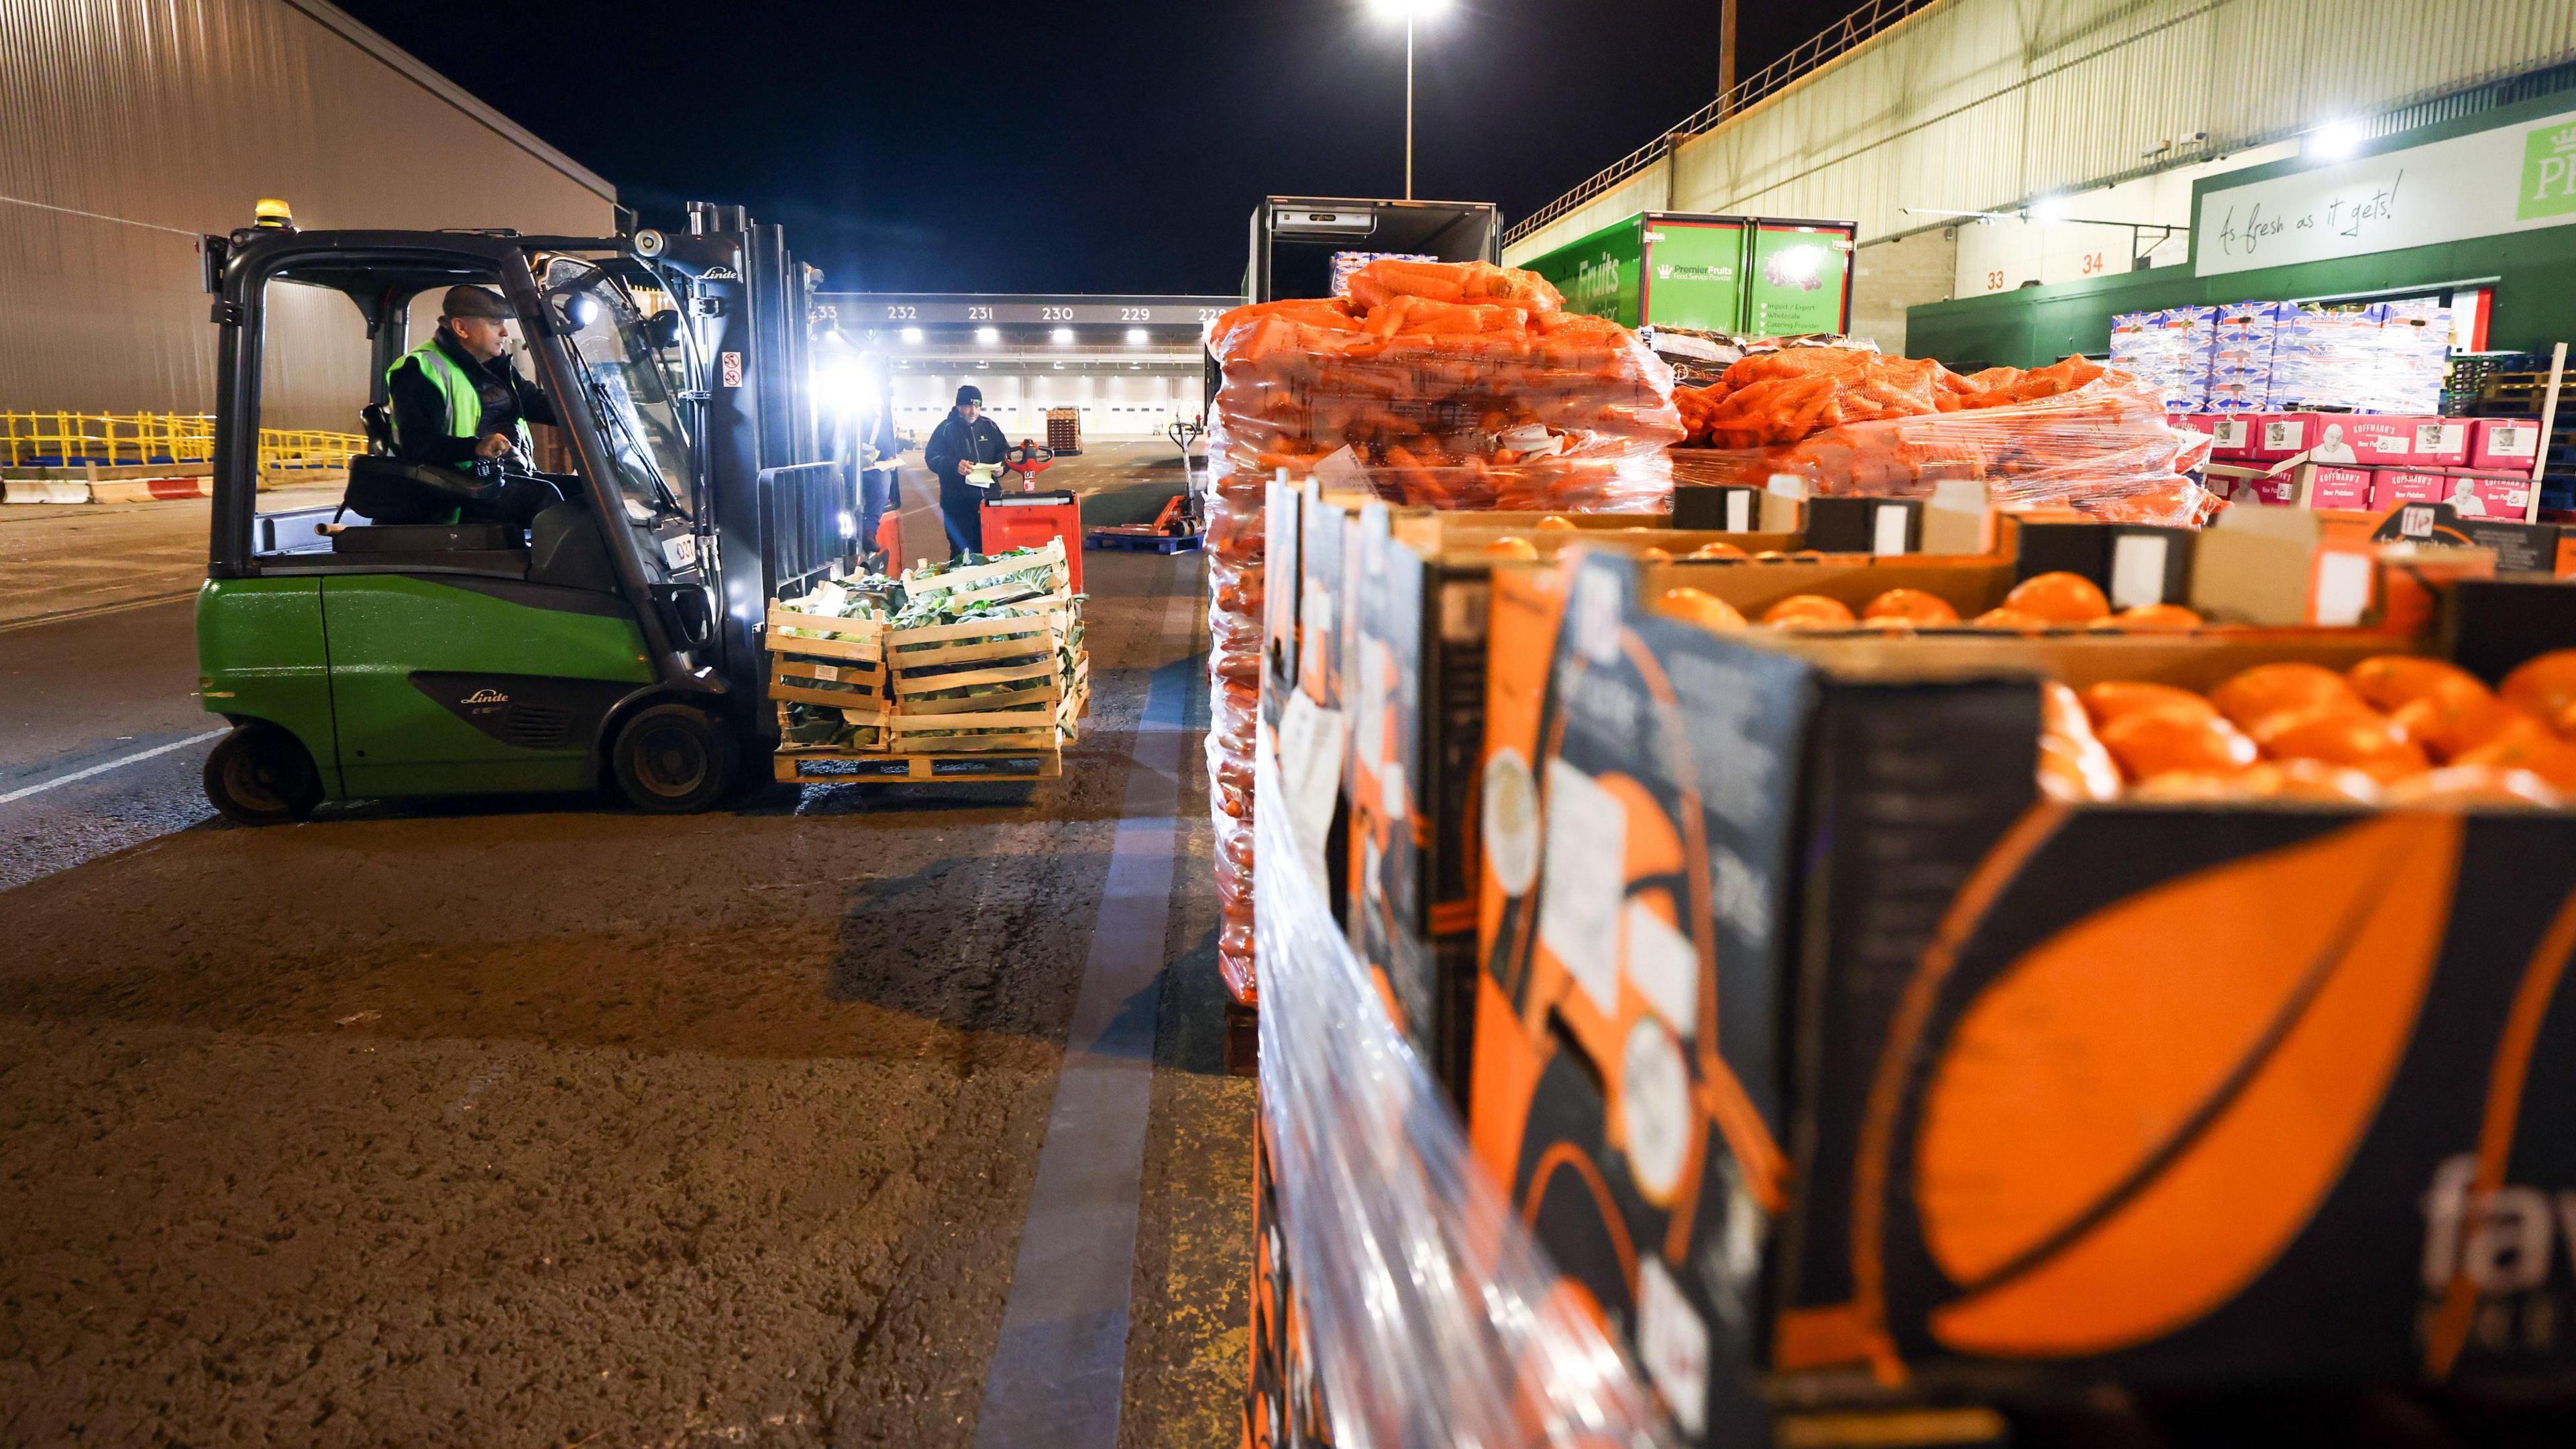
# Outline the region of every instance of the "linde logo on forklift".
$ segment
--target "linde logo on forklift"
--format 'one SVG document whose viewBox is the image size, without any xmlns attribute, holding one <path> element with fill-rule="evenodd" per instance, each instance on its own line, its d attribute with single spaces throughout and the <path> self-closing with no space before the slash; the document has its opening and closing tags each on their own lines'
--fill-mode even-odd
<svg viewBox="0 0 2576 1449">
<path fill-rule="evenodd" d="M 486 687 L 475 691 L 460 702 L 466 705 L 507 705 L 511 696 L 497 689 Z"/>
</svg>

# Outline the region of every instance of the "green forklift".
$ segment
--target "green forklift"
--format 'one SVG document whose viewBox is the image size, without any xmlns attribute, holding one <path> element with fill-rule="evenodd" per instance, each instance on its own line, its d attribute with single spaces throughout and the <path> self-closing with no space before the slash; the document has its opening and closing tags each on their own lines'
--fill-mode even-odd
<svg viewBox="0 0 2576 1449">
<path fill-rule="evenodd" d="M 297 820 L 327 801 L 606 789 L 643 812 L 699 811 L 723 799 L 744 765 L 777 748 L 760 629 L 770 598 L 791 595 L 855 561 L 853 477 L 824 454 L 809 383 L 810 299 L 820 277 L 789 254 L 777 226 L 756 224 L 737 207 L 692 203 L 685 232 L 635 229 L 616 237 L 526 236 L 507 231 L 298 231 L 282 208 L 264 204 L 259 224 L 204 241 L 206 283 L 221 332 L 209 569 L 196 614 L 203 705 L 232 724 L 204 768 L 207 795 L 224 815 L 253 825 Z M 510 303 L 528 375 L 559 414 L 540 470 L 517 454 L 467 471 L 394 458 L 384 377 L 434 326 L 439 297 L 458 282 L 494 289 Z M 355 399 L 363 366 L 368 452 L 350 459 L 348 495 L 338 504 L 264 510 L 258 456 L 264 385 L 334 376 Z M 543 478 L 562 495 L 521 528 L 472 522 L 374 523 L 366 499 L 435 489 L 463 504 L 490 496 L 515 474 Z"/>
</svg>

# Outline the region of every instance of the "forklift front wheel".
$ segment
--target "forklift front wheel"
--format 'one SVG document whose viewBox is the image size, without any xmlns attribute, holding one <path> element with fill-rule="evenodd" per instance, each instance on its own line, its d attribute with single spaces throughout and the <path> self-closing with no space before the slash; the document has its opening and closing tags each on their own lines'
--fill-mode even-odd
<svg viewBox="0 0 2576 1449">
<path fill-rule="evenodd" d="M 234 727 L 210 752 L 202 777 L 209 800 L 224 815 L 243 824 L 261 826 L 301 820 L 323 799 L 323 785 L 310 755 L 292 733 L 273 724 L 255 722 Z"/>
<path fill-rule="evenodd" d="M 688 705 L 663 702 L 638 711 L 619 728 L 611 750 L 611 771 L 622 795 L 634 808 L 650 813 L 685 814 L 709 808 L 724 794 L 733 771 L 734 752 L 730 739 L 710 716 Z"/>
</svg>

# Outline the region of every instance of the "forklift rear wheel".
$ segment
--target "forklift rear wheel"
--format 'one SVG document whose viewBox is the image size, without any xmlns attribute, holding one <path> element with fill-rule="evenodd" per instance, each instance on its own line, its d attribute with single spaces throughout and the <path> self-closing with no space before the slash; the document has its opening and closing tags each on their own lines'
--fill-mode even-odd
<svg viewBox="0 0 2576 1449">
<path fill-rule="evenodd" d="M 309 753 L 289 731 L 271 724 L 257 723 L 236 726 L 211 750 L 202 775 L 209 801 L 224 815 L 243 824 L 258 826 L 291 822 L 306 817 L 323 798 L 323 785 Z"/>
<path fill-rule="evenodd" d="M 622 794 L 633 807 L 651 813 L 684 814 L 709 808 L 724 794 L 731 778 L 734 752 L 729 738 L 706 713 L 687 705 L 666 702 L 643 709 L 627 720 L 616 735 L 611 757 L 613 775 Z"/>
</svg>

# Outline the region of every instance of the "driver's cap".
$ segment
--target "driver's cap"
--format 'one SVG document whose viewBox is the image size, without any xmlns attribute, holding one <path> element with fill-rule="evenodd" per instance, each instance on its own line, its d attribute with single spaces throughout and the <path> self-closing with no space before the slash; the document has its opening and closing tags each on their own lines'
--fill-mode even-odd
<svg viewBox="0 0 2576 1449">
<path fill-rule="evenodd" d="M 514 313 L 502 297 L 483 287 L 461 284 L 450 288 L 444 295 L 442 303 L 442 316 L 449 318 L 478 318 L 504 321 L 513 320 Z"/>
</svg>

